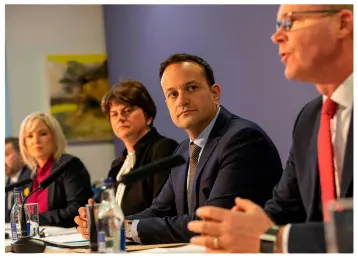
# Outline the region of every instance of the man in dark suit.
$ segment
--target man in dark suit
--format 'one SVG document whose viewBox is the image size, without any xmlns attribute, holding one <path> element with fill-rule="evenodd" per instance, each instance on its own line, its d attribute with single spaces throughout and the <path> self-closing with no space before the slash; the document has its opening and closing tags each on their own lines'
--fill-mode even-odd
<svg viewBox="0 0 358 258">
<path fill-rule="evenodd" d="M 279 52 L 286 67 L 285 74 L 288 79 L 314 83 L 321 96 L 306 104 L 297 117 L 294 128 L 291 151 L 282 178 L 274 190 L 272 199 L 267 202 L 264 210 L 249 200 L 236 199 L 236 205 L 231 211 L 210 207 L 199 209 L 197 213 L 199 217 L 210 219 L 210 221 L 197 221 L 188 225 L 190 230 L 204 235 L 191 239 L 192 243 L 206 246 L 211 252 L 322 252 L 326 252 L 324 222 L 329 222 L 328 204 L 338 198 L 353 197 L 353 27 L 353 5 L 281 5 L 278 14 L 277 30 L 271 38 L 279 47 Z M 294 22 L 299 15 L 300 21 Z"/>
<path fill-rule="evenodd" d="M 14 137 L 6 137 L 5 140 L 5 173 L 8 178 L 6 184 L 6 186 L 22 181 L 31 177 L 31 173 L 27 170 L 25 168 L 20 152 L 19 147 L 19 143 L 18 138 Z M 10 222 L 10 213 L 14 202 L 13 197 L 13 192 L 11 191 L 5 193 L 5 222 Z M 30 186 L 31 185 L 26 185 L 25 189 Z"/>
<path fill-rule="evenodd" d="M 250 199 L 263 206 L 266 201 L 272 197 L 272 190 L 281 177 L 282 171 L 282 166 L 278 152 L 272 141 L 259 126 L 252 122 L 239 117 L 231 113 L 219 104 L 220 86 L 215 83 L 213 71 L 208 63 L 200 57 L 184 54 L 174 54 L 160 65 L 160 76 L 162 88 L 171 117 L 176 126 L 185 130 L 189 138 L 181 143 L 175 152 L 188 160 L 186 164 L 172 169 L 170 176 L 163 188 L 150 207 L 140 213 L 127 217 L 125 223 L 126 237 L 142 244 L 189 242 L 190 237 L 194 235 L 187 228 L 187 223 L 196 218 L 195 211 L 198 207 L 205 205 L 211 205 L 228 208 L 233 206 L 235 197 L 239 196 Z M 84 209 L 79 211 L 81 220 L 77 217 L 78 230 L 87 238 L 85 213 Z"/>
<path fill-rule="evenodd" d="M 208 63 L 199 57 L 186 54 L 175 54 L 161 64 L 160 71 L 161 85 L 171 117 L 176 126 L 185 130 L 189 137 L 180 144 L 175 153 L 187 158 L 187 163 L 173 169 L 167 181 L 159 195 L 153 202 L 151 207 L 138 214 L 126 218 L 127 237 L 144 244 L 183 242 L 188 242 L 192 234 L 186 227 L 187 223 L 195 218 L 195 210 L 199 207 L 205 205 L 211 205 L 228 208 L 234 204 L 234 198 L 238 196 L 250 199 L 263 206 L 266 201 L 272 196 L 272 189 L 281 177 L 282 167 L 279 155 L 276 148 L 270 139 L 261 128 L 252 122 L 239 117 L 231 113 L 219 104 L 220 86 L 215 83 L 213 72 Z"/>
</svg>

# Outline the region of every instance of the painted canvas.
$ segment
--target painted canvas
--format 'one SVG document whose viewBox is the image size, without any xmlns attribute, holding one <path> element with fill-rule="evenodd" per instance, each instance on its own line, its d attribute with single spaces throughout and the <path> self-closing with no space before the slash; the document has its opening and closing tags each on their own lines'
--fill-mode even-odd
<svg viewBox="0 0 358 258">
<path fill-rule="evenodd" d="M 106 54 L 90 54 L 88 55 L 53 55 L 47 56 L 46 70 L 47 78 L 47 83 L 50 93 L 50 99 L 51 113 L 60 123 L 63 129 L 65 135 L 69 143 L 101 141 L 113 141 L 112 131 L 108 120 L 102 113 L 100 104 L 102 98 L 109 89 L 109 84 Z"/>
</svg>

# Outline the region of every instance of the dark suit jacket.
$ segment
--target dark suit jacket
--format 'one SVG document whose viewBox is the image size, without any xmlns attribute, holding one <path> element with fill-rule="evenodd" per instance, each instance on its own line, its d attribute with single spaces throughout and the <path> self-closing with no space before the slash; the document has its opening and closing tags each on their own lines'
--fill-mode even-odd
<svg viewBox="0 0 358 258">
<path fill-rule="evenodd" d="M 74 218 L 78 213 L 78 209 L 86 204 L 88 199 L 92 197 L 93 193 L 91 189 L 90 176 L 84 165 L 79 158 L 68 154 L 63 154 L 58 161 L 54 161 L 50 174 L 59 166 L 68 160 L 71 160 L 63 167 L 60 169 L 67 170 L 57 180 L 48 187 L 48 211 L 39 214 L 39 222 L 42 226 L 46 225 L 62 227 L 71 227 L 76 225 L 74 222 Z"/>
<path fill-rule="evenodd" d="M 19 182 L 26 179 L 31 178 L 31 171 L 26 168 L 26 166 L 24 166 L 19 176 L 18 181 Z M 9 192 L 6 192 L 5 195 L 5 223 L 10 222 L 10 217 L 11 209 L 8 209 L 8 196 Z M 13 198 L 12 198 L 10 203 L 10 207 L 12 207 L 14 202 Z M 10 177 L 7 181 L 6 186 L 10 185 Z M 31 186 L 31 184 L 30 184 L 23 187 L 24 189 Z"/>
<path fill-rule="evenodd" d="M 194 180 L 195 190 L 192 195 L 192 211 L 203 205 L 209 205 L 232 209 L 235 197 L 248 198 L 263 206 L 266 201 L 272 197 L 272 189 L 279 180 L 282 173 L 282 167 L 278 151 L 270 139 L 261 128 L 252 122 L 232 114 L 222 106 L 219 114 L 201 154 Z M 153 202 L 151 207 L 140 213 L 126 218 L 131 220 L 140 219 L 137 228 L 140 240 L 144 244 L 180 242 L 188 242 L 194 234 L 187 229 L 187 222 L 197 218 L 194 213 L 188 215 L 187 199 L 187 180 L 188 160 L 186 164 L 173 168 L 168 180 L 159 195 Z M 181 154 L 184 158 L 188 159 L 189 138 L 181 143 L 175 153 Z"/>
<path fill-rule="evenodd" d="M 322 97 L 320 96 L 307 104 L 301 111 L 295 123 L 292 145 L 289 157 L 283 174 L 279 183 L 275 188 L 273 194 L 273 198 L 266 203 L 265 210 L 275 223 L 282 225 L 290 223 L 294 223 L 291 228 L 289 236 L 289 252 L 325 252 L 325 246 L 320 187 L 318 167 L 317 148 L 317 139 L 319 128 L 322 103 Z M 353 113 L 352 115 L 347 142 L 341 184 L 341 197 L 353 197 Z"/>
<path fill-rule="evenodd" d="M 164 184 L 168 178 L 171 169 L 168 169 L 148 177 L 144 180 L 134 183 L 126 187 L 123 198 L 122 207 L 123 212 L 126 216 L 138 213 L 150 207 L 154 198 L 158 195 Z M 136 156 L 136 162 L 133 169 L 137 168 L 168 156 L 171 156 L 179 144 L 175 141 L 159 134 L 153 126 L 148 133 L 140 139 L 134 147 Z M 116 180 L 116 177 L 123 164 L 127 154 L 126 148 L 123 152 L 122 156 L 117 159 L 112 163 L 112 167 L 108 176 Z"/>
</svg>

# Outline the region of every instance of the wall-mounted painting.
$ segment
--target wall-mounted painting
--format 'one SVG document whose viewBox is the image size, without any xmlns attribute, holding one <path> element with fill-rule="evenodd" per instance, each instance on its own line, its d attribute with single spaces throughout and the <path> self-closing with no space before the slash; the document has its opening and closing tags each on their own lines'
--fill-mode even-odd
<svg viewBox="0 0 358 258">
<path fill-rule="evenodd" d="M 109 123 L 106 117 L 102 113 L 100 104 L 102 98 L 110 88 L 109 85 L 106 54 L 90 54 L 88 55 L 53 55 L 47 56 L 46 71 L 50 98 L 51 114 L 58 119 L 63 129 L 65 135 L 69 143 L 112 141 L 113 137 L 112 131 Z"/>
</svg>

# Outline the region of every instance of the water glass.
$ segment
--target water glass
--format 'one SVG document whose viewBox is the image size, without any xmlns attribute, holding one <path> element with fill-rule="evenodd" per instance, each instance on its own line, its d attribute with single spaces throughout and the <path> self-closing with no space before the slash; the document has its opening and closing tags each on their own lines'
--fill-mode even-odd
<svg viewBox="0 0 358 258">
<path fill-rule="evenodd" d="M 24 205 L 26 221 L 29 226 L 28 233 L 28 235 L 33 236 L 39 236 L 39 223 L 38 204 L 36 203 L 28 203 Z"/>
</svg>

